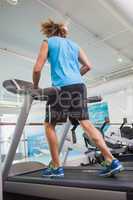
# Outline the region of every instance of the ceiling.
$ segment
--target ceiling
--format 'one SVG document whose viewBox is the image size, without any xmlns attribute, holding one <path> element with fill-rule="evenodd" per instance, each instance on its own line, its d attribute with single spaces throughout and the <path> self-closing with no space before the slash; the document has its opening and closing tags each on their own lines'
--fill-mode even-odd
<svg viewBox="0 0 133 200">
<path fill-rule="evenodd" d="M 100 80 L 111 79 L 126 75 L 133 73 L 133 29 L 130 22 L 125 17 L 116 7 L 114 7 L 111 0 L 68 0 L 18 0 L 18 4 L 16 6 L 12 6 L 5 2 L 5 0 L 0 0 L 0 71 L 1 69 L 0 78 L 0 84 L 2 84 L 3 80 L 11 78 L 17 78 L 32 81 L 32 69 L 41 43 L 43 39 L 43 37 L 40 32 L 40 22 L 50 17 L 58 21 L 66 21 L 69 25 L 70 37 L 77 42 L 85 50 L 93 65 L 93 69 L 85 78 L 87 84 L 92 85 Z M 50 71 L 48 66 L 45 66 L 41 81 L 41 86 L 46 87 L 50 85 Z M 1 99 L 3 95 L 1 91 Z"/>
</svg>

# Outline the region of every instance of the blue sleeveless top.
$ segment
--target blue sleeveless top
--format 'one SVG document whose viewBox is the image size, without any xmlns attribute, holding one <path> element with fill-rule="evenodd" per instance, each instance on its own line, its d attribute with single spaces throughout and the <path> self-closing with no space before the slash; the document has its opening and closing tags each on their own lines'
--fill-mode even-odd
<svg viewBox="0 0 133 200">
<path fill-rule="evenodd" d="M 79 46 L 68 38 L 64 38 L 56 36 L 55 36 L 48 38 L 48 60 L 51 66 L 51 72 L 52 86 L 59 87 L 75 84 L 79 83 L 83 83 L 82 77 L 80 73 L 80 65 L 78 60 L 79 50 Z"/>
</svg>

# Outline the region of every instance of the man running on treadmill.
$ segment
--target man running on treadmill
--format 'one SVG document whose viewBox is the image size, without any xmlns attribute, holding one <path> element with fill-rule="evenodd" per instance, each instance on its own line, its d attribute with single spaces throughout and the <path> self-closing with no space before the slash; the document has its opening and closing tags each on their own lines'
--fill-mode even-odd
<svg viewBox="0 0 133 200">
<path fill-rule="evenodd" d="M 68 118 L 73 122 L 74 120 L 78 120 L 78 121 L 85 132 L 93 141 L 97 147 L 98 147 L 105 159 L 106 163 L 104 167 L 99 174 L 101 176 L 107 177 L 111 176 L 120 172 L 123 168 L 121 164 L 118 160 L 114 158 L 106 145 L 100 132 L 93 126 L 89 120 L 87 105 L 87 90 L 82 78 L 82 76 L 91 70 L 91 65 L 84 51 L 74 42 L 68 38 L 68 28 L 62 23 L 56 23 L 51 19 L 46 22 L 42 23 L 42 27 L 41 31 L 48 39 L 42 43 L 38 57 L 35 65 L 33 71 L 33 80 L 34 88 L 38 88 L 40 78 L 42 69 L 48 58 L 51 68 L 51 74 L 52 86 L 59 89 L 59 93 L 49 98 L 46 107 L 45 130 L 48 141 L 52 159 L 52 161 L 49 165 L 48 168 L 44 169 L 43 174 L 45 176 L 51 177 L 56 176 L 64 176 L 64 169 L 61 165 L 59 158 L 57 138 L 55 130 L 55 127 L 58 122 L 66 122 Z"/>
</svg>

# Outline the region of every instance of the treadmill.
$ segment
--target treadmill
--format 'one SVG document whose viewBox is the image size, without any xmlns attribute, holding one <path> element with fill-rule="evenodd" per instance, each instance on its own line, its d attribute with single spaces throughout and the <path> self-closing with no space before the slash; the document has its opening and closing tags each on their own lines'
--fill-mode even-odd
<svg viewBox="0 0 133 200">
<path fill-rule="evenodd" d="M 20 80 L 15 79 L 11 80 L 4 81 L 3 85 L 6 90 L 10 92 L 15 94 L 24 95 L 24 103 L 23 105 L 17 121 L 9 151 L 4 161 L 2 172 L 3 180 L 4 192 L 10 193 L 14 194 L 25 195 L 30 198 L 32 196 L 43 199 L 70 200 L 74 199 L 81 200 L 81 199 L 86 200 L 90 199 L 93 200 L 97 200 L 98 198 L 112 200 L 118 199 L 121 200 L 129 200 L 133 199 L 133 169 L 130 167 L 125 167 L 125 171 L 119 175 L 115 177 L 111 178 L 102 178 L 97 175 L 101 167 L 96 166 L 84 167 L 65 167 L 65 174 L 64 178 L 48 178 L 42 177 L 42 171 L 46 166 L 43 164 L 35 162 L 25 162 L 12 165 L 13 160 L 25 125 L 33 100 L 47 101 L 49 96 L 57 94 L 58 90 L 54 88 L 39 89 L 37 90 L 33 89 L 32 83 Z M 67 134 L 71 125 L 69 121 L 65 125 L 64 131 L 62 135 L 61 141 L 59 147 L 59 152 L 61 152 Z M 99 100 L 99 97 L 91 97 L 93 98 L 88 98 L 88 102 L 95 102 Z"/>
</svg>

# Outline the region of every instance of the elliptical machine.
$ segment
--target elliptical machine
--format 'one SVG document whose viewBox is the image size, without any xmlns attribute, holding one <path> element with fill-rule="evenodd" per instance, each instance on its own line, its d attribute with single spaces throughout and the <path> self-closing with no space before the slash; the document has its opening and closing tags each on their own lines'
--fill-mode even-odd
<svg viewBox="0 0 133 200">
<path fill-rule="evenodd" d="M 129 148 L 130 147 L 125 145 L 120 141 L 116 141 L 112 142 L 112 141 L 108 139 L 110 138 L 105 135 L 105 131 L 104 131 L 106 127 L 110 125 L 110 121 L 108 117 L 105 117 L 105 119 L 102 125 L 100 126 L 102 127 L 96 127 L 101 133 L 107 145 L 110 149 L 112 154 L 113 154 L 114 157 L 121 159 L 122 158 L 123 160 L 123 155 L 128 153 Z M 86 148 L 89 149 L 84 153 L 88 154 L 88 165 L 93 164 L 97 164 L 98 162 L 100 165 L 103 160 L 104 162 L 104 159 L 97 147 L 95 147 L 95 146 L 86 134 L 87 133 L 83 133 L 83 136 Z M 90 152 L 94 151 L 92 152 L 94 152 L 94 157 L 92 160 L 92 153 L 90 157 Z M 82 165 L 84 165 L 83 162 Z"/>
<path fill-rule="evenodd" d="M 122 137 L 126 138 L 130 140 L 133 139 L 133 124 L 131 124 L 131 126 L 128 125 L 127 118 L 123 118 L 123 122 L 121 126 L 120 127 L 121 137 Z"/>
</svg>

